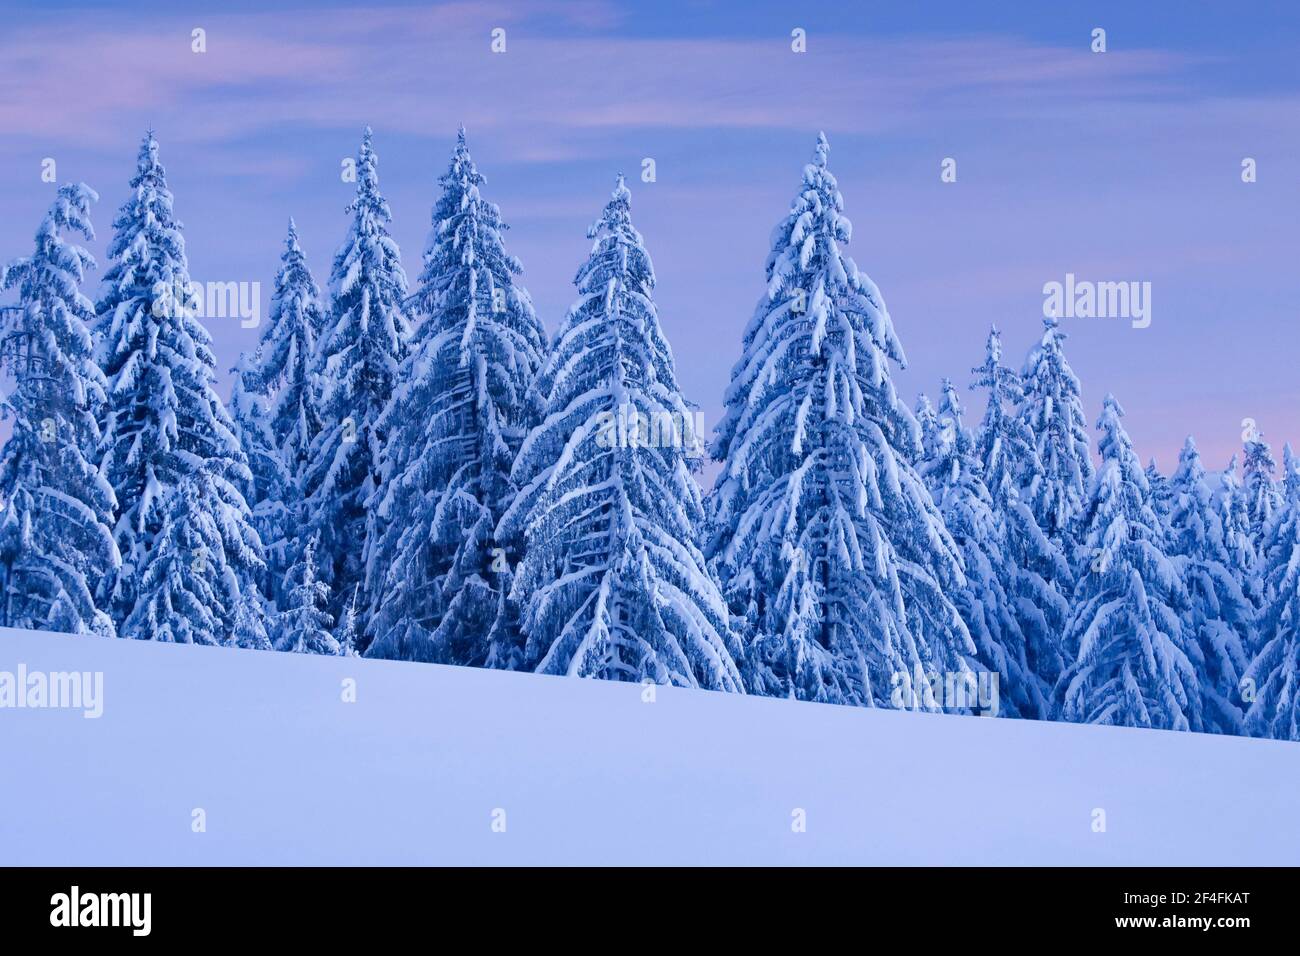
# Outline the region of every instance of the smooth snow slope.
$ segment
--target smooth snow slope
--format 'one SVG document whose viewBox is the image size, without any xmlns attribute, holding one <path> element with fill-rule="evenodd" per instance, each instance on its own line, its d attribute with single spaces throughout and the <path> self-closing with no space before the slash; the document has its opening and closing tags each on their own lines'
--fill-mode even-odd
<svg viewBox="0 0 1300 956">
<path fill-rule="evenodd" d="M 102 670 L 105 713 L 94 721 L 75 711 L 0 709 L 0 864 L 669 864 L 673 863 L 1000 864 L 1300 864 L 1300 744 L 1183 734 L 859 709 L 660 688 L 654 704 L 643 703 L 641 686 L 427 665 L 156 644 L 0 630 L 0 670 Z M 356 679 L 357 702 L 341 702 L 341 681 Z M 191 832 L 193 809 L 205 810 L 207 832 Z M 792 832 L 793 809 L 806 810 L 807 832 Z M 1106 812 L 1106 833 L 1093 832 L 1094 807 Z M 496 808 L 505 809 L 506 833 L 491 830 Z"/>
</svg>

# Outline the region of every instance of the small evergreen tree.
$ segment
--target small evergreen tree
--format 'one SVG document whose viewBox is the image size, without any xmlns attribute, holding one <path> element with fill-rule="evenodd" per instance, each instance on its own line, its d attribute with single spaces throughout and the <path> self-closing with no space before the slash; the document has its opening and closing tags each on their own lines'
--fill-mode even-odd
<svg viewBox="0 0 1300 956">
<path fill-rule="evenodd" d="M 356 584 L 352 595 L 345 606 L 338 627 L 334 633 L 334 637 L 339 648 L 339 656 L 352 657 L 358 656 L 357 645 L 360 638 L 361 620 L 361 614 L 359 605 L 360 597 L 360 586 Z"/>
<path fill-rule="evenodd" d="M 1223 530 L 1224 543 L 1230 560 L 1230 568 L 1257 607 L 1259 598 L 1254 575 L 1256 547 L 1251 535 L 1247 502 L 1238 474 L 1238 456 L 1234 455 L 1220 476 L 1219 487 L 1213 498 L 1213 503 Z"/>
<path fill-rule="evenodd" d="M 335 655 L 340 655 L 340 646 L 330 631 L 335 619 L 325 610 L 330 600 L 330 586 L 318 579 L 315 559 L 316 537 L 305 543 L 301 556 L 289 572 L 283 586 L 285 608 L 277 615 L 275 648 L 281 651 Z"/>
<path fill-rule="evenodd" d="M 1012 369 L 1001 364 L 1002 348 L 1000 332 L 993 326 L 986 341 L 986 356 L 983 364 L 970 370 L 975 377 L 971 387 L 987 390 L 984 414 L 977 432 L 975 449 L 986 486 L 996 499 L 1005 498 L 1012 489 L 1018 488 L 1020 475 L 1032 470 L 1035 454 L 1033 436 L 1021 418 L 1008 410 L 1017 408 L 1024 398 L 1024 390 L 1019 375 Z"/>
<path fill-rule="evenodd" d="M 1253 548 L 1257 554 L 1263 545 L 1266 534 L 1280 503 L 1280 499 L 1274 480 L 1276 465 L 1269 445 L 1263 439 L 1262 433 L 1252 429 L 1247 433 L 1243 450 L 1243 489 L 1248 530 Z"/>
<path fill-rule="evenodd" d="M 1173 494 L 1170 481 L 1159 470 L 1154 457 L 1150 457 L 1145 470 L 1145 474 L 1150 491 L 1152 507 L 1161 521 L 1167 524 L 1173 504 L 1172 499 Z"/>
</svg>

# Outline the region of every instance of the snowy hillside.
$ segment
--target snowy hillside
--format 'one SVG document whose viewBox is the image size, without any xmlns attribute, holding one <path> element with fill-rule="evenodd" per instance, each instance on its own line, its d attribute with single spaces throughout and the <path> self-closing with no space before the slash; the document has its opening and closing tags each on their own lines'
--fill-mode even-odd
<svg viewBox="0 0 1300 956">
<path fill-rule="evenodd" d="M 1300 744 L 1193 734 L 881 711 L 666 688 L 646 704 L 641 686 L 474 669 L 0 630 L 0 674 L 102 671 L 102 717 L 86 720 L 81 710 L 0 709 L 0 864 L 759 864 L 1295 864 L 1300 858 L 1294 803 L 1300 787 Z M 1105 811 L 1105 832 L 1093 832 L 1097 808 Z M 347 680 L 355 681 L 355 703 L 343 702 Z"/>
</svg>

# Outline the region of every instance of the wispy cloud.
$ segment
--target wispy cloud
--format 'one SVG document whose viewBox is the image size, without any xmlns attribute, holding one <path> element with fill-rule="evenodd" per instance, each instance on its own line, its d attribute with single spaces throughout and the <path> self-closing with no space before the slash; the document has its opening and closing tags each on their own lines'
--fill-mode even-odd
<svg viewBox="0 0 1300 956">
<path fill-rule="evenodd" d="M 998 116 L 1167 97 L 1178 91 L 1176 76 L 1192 64 L 1188 57 L 1150 49 L 1098 55 L 997 36 L 944 39 L 819 38 L 814 53 L 795 55 L 782 35 L 761 39 L 631 37 L 602 32 L 618 24 L 616 9 L 605 4 L 456 3 L 438 6 L 336 9 L 317 17 L 300 11 L 153 19 L 147 29 L 109 17 L 85 16 L 75 32 L 56 22 L 14 27 L 0 44 L 0 125 L 24 137 L 98 144 L 119 141 L 122 129 L 151 121 L 187 141 L 222 141 L 290 123 L 337 129 L 363 120 L 393 132 L 423 134 L 456 118 L 508 134 L 524 153 L 542 160 L 564 158 L 563 148 L 539 146 L 539 131 L 641 128 L 808 128 L 810 122 L 861 133 L 915 127 L 937 113 Z M 192 53 L 190 30 L 198 25 L 207 33 L 207 53 Z M 490 30 L 507 29 L 507 53 L 490 52 Z M 574 28 L 563 36 L 556 22 Z"/>
</svg>

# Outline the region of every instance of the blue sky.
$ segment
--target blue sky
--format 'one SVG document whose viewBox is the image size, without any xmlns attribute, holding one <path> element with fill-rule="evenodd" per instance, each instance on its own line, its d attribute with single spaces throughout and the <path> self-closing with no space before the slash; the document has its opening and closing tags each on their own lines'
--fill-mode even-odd
<svg viewBox="0 0 1300 956">
<path fill-rule="evenodd" d="M 24 254 L 55 187 L 40 182 L 41 159 L 55 158 L 60 180 L 84 180 L 97 189 L 100 256 L 146 126 L 154 126 L 186 233 L 193 276 L 203 281 L 259 281 L 268 297 L 288 216 L 294 215 L 321 285 L 348 224 L 340 165 L 370 123 L 408 275 L 417 275 L 435 192 L 459 123 L 511 230 L 507 238 L 543 320 L 552 332 L 573 298 L 572 277 L 589 248 L 584 229 L 598 214 L 619 171 L 629 174 L 635 218 L 657 266 L 661 319 L 676 353 L 681 383 L 712 427 L 744 327 L 762 290 L 769 232 L 787 209 L 819 129 L 826 131 L 854 233 L 848 252 L 881 287 L 910 362 L 896 377 L 909 402 L 921 388 L 935 396 L 943 374 L 965 385 L 992 322 L 1003 328 L 1008 358 L 1017 364 L 1041 327 L 1043 283 L 1065 278 L 1152 282 L 1152 325 L 1141 330 L 1120 319 L 1064 320 L 1090 420 L 1109 390 L 1123 402 L 1138 451 L 1169 469 L 1186 432 L 1194 432 L 1209 466 L 1218 467 L 1239 444 L 1242 418 L 1256 419 L 1269 441 L 1300 440 L 1300 386 L 1295 364 L 1300 163 L 1300 14 L 1285 4 L 962 3 L 800 4 L 486 2 L 473 4 L 133 3 L 127 13 L 71 3 L 11 3 L 0 63 L 0 258 Z M 211 323 L 223 371 L 257 336 L 230 318 Z M 790 30 L 806 29 L 808 53 L 790 52 Z M 489 52 L 492 28 L 507 30 L 507 53 Z M 1242 158 L 1257 160 L 1258 183 L 1241 183 Z M 957 183 L 939 182 L 944 157 L 957 159 Z M 1092 28 L 1107 30 L 1107 53 L 1089 51 Z M 190 52 L 192 28 L 207 30 L 207 53 Z M 639 181 L 643 158 L 655 158 L 657 182 Z"/>
</svg>

